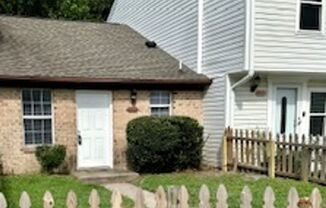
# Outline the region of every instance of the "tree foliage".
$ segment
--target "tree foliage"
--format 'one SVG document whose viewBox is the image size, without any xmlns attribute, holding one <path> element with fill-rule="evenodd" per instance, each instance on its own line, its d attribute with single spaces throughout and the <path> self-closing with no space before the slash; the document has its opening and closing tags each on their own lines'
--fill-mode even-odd
<svg viewBox="0 0 326 208">
<path fill-rule="evenodd" d="M 31 16 L 51 18 L 58 19 L 83 20 L 100 21 L 105 21 L 109 13 L 110 8 L 114 0 L 0 0 L 0 13 L 5 14 L 14 15 Z"/>
</svg>

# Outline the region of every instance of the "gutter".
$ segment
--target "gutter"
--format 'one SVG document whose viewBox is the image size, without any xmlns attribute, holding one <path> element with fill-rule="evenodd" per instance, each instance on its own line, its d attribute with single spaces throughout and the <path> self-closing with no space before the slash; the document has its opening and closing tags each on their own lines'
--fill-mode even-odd
<svg viewBox="0 0 326 208">
<path fill-rule="evenodd" d="M 244 66 L 245 64 L 245 70 L 249 73 L 242 78 L 231 86 L 232 91 L 236 88 L 244 84 L 254 77 L 255 73 L 255 71 L 253 66 L 253 62 L 254 56 L 253 58 L 254 50 L 254 34 L 255 14 L 255 6 L 254 4 L 255 0 L 243 0 L 245 1 L 246 9 L 246 18 L 245 29 L 246 27 L 245 36 L 245 55 L 244 59 L 245 61 Z"/>
</svg>

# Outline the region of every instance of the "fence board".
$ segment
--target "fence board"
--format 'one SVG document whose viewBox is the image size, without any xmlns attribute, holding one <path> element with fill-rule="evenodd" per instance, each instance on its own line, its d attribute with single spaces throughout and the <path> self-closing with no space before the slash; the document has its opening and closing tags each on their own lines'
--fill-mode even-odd
<svg viewBox="0 0 326 208">
<path fill-rule="evenodd" d="M 267 187 L 265 190 L 264 195 L 264 204 L 263 208 L 275 208 L 274 204 L 275 200 L 275 196 L 273 191 L 271 187 Z"/>
<path fill-rule="evenodd" d="M 155 208 L 167 208 L 167 201 L 165 192 L 162 186 L 158 186 L 160 187 L 156 190 L 155 196 L 156 204 Z"/>
<path fill-rule="evenodd" d="M 179 191 L 178 199 L 179 203 L 179 208 L 189 208 L 188 202 L 189 198 L 189 195 L 187 190 L 185 186 L 181 186 L 181 187 Z"/>
<path fill-rule="evenodd" d="M 43 207 L 46 208 L 53 208 L 55 203 L 54 204 L 54 200 L 52 194 L 48 191 L 46 191 L 43 198 Z"/>
<path fill-rule="evenodd" d="M 70 190 L 67 197 L 66 202 L 66 204 L 67 208 L 77 208 L 78 204 L 77 199 L 77 197 L 74 191 Z"/>
<path fill-rule="evenodd" d="M 299 197 L 298 193 L 296 189 L 292 187 L 289 191 L 288 198 L 288 204 L 287 208 L 298 208 L 299 198 Z"/>
<path fill-rule="evenodd" d="M 111 202 L 112 208 L 121 208 L 122 201 L 122 197 L 119 191 L 115 190 L 114 190 L 111 197 Z"/>
<path fill-rule="evenodd" d="M 7 202 L 3 194 L 3 193 L 0 192 L 0 208 L 7 208 Z"/>
<path fill-rule="evenodd" d="M 100 198 L 98 193 L 97 190 L 93 189 L 90 194 L 88 204 L 89 202 L 90 208 L 99 208 L 100 206 Z"/>
<path fill-rule="evenodd" d="M 322 198 L 320 192 L 318 188 L 315 188 L 312 192 L 310 199 L 310 200 L 312 207 L 313 208 L 321 208 Z"/>
<path fill-rule="evenodd" d="M 22 208 L 30 208 L 32 204 L 31 203 L 30 197 L 29 196 L 27 192 L 22 192 L 19 202 L 19 207 Z"/>
<path fill-rule="evenodd" d="M 208 187 L 206 185 L 202 185 L 199 192 L 199 208 L 210 208 L 210 193 Z"/>
<path fill-rule="evenodd" d="M 224 185 L 222 184 L 221 184 L 218 189 L 216 196 L 217 197 L 217 201 L 216 208 L 228 208 L 227 200 L 228 198 L 228 194 L 226 189 Z"/>
<path fill-rule="evenodd" d="M 252 208 L 252 204 L 251 206 L 252 200 L 252 194 L 250 189 L 248 188 L 250 187 L 245 186 L 242 191 L 241 194 L 241 201 L 240 208 Z"/>
</svg>

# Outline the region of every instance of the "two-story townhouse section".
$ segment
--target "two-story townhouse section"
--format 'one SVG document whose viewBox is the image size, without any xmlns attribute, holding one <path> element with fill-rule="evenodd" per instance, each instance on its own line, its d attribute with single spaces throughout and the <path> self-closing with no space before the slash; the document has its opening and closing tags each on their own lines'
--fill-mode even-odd
<svg viewBox="0 0 326 208">
<path fill-rule="evenodd" d="M 274 133 L 288 134 L 295 133 L 302 134 L 325 135 L 326 131 L 326 9 L 326 0 L 182 0 L 177 1 L 141 0 L 116 0 L 108 21 L 128 24 L 148 38 L 157 42 L 160 47 L 169 52 L 197 72 L 206 74 L 213 79 L 213 83 L 206 92 L 204 100 L 204 118 L 205 134 L 208 138 L 204 151 L 204 159 L 206 163 L 215 166 L 219 166 L 220 148 L 224 127 L 229 126 L 235 128 L 268 130 Z"/>
</svg>

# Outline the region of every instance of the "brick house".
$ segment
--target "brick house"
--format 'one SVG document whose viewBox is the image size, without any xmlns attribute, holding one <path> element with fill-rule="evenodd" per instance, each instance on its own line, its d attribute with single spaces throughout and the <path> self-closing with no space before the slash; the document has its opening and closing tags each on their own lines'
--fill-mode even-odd
<svg viewBox="0 0 326 208">
<path fill-rule="evenodd" d="M 121 168 L 126 168 L 125 154 L 126 142 L 125 127 L 131 119 L 144 115 L 186 115 L 194 118 L 202 123 L 202 99 L 204 90 L 212 81 L 205 76 L 198 74 L 187 67 L 133 30 L 125 25 L 101 23 L 89 23 L 0 16 L 0 151 L 4 172 L 18 174 L 38 171 L 40 167 L 34 156 L 35 146 L 45 144 L 63 144 L 67 147 L 68 161 L 71 169 L 100 167 Z"/>
</svg>

